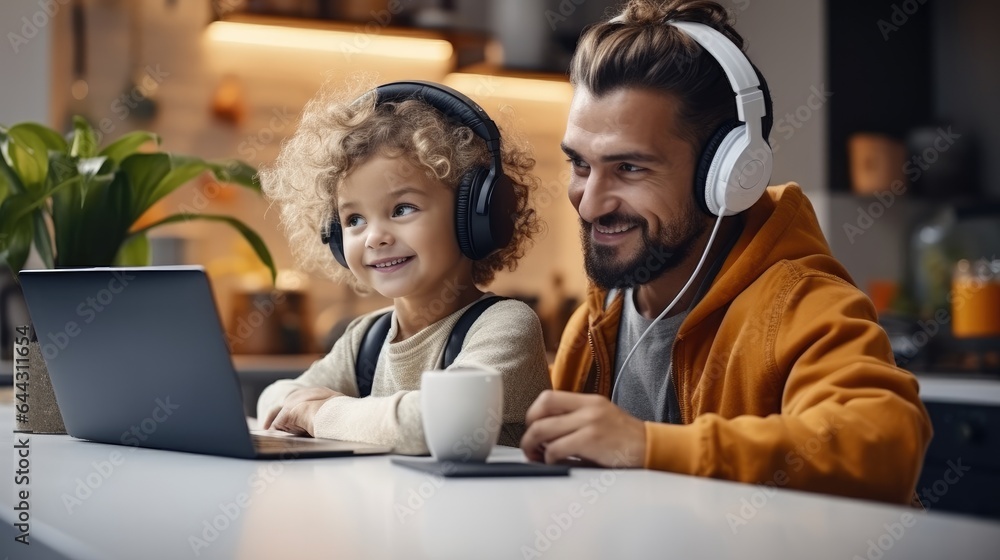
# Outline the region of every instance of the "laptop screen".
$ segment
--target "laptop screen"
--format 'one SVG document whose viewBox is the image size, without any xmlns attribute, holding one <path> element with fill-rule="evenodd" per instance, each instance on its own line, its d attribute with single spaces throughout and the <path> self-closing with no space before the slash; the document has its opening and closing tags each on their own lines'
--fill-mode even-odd
<svg viewBox="0 0 1000 560">
<path fill-rule="evenodd" d="M 207 276 L 201 266 L 73 269 L 21 271 L 20 278 L 34 328 L 69 435 L 95 441 L 234 456 L 251 456 L 253 451 L 243 412 L 241 388 L 232 364 Z"/>
</svg>

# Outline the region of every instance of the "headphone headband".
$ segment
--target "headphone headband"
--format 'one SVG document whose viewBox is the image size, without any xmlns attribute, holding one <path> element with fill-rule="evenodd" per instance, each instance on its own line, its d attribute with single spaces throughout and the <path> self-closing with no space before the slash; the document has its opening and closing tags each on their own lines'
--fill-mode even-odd
<svg viewBox="0 0 1000 560">
<path fill-rule="evenodd" d="M 500 136 L 499 131 L 494 122 L 480 106 L 461 92 L 444 85 L 431 82 L 414 80 L 393 82 L 379 86 L 375 90 L 377 98 L 376 105 L 413 99 L 419 99 L 429 104 L 447 117 L 468 127 L 480 137 L 487 141 L 488 145 L 499 144 Z"/>
<path fill-rule="evenodd" d="M 498 176 L 502 175 L 502 159 L 500 147 L 500 133 L 495 123 L 479 105 L 462 93 L 445 85 L 425 81 L 412 80 L 393 82 L 376 87 L 376 106 L 386 103 L 414 99 L 422 101 L 430 105 L 441 113 L 449 120 L 470 128 L 477 136 L 485 140 L 490 156 L 489 176 L 485 179 L 488 184 L 493 184 Z M 477 214 L 484 216 L 487 212 L 486 205 L 490 197 L 480 197 L 477 202 L 475 210 Z"/>
<path fill-rule="evenodd" d="M 710 26 L 695 22 L 669 20 L 665 23 L 679 29 L 696 42 L 717 60 L 727 76 L 737 99 L 737 110 L 739 120 L 747 124 L 752 133 L 756 131 L 759 138 L 763 136 L 763 118 L 767 115 L 763 92 L 760 88 L 760 82 L 754 69 L 742 51 L 723 34 Z"/>
</svg>

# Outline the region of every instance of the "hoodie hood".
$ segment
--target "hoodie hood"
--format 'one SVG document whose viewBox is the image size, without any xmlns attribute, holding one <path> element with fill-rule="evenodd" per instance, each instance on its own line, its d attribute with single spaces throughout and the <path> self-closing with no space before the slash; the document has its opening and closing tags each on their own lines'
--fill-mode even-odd
<svg viewBox="0 0 1000 560">
<path fill-rule="evenodd" d="M 799 262 L 810 269 L 831 274 L 854 284 L 848 273 L 832 255 L 811 203 L 796 183 L 789 183 L 781 186 L 768 187 L 764 196 L 746 212 L 746 221 L 742 234 L 728 256 L 707 293 L 691 312 L 688 323 L 693 326 L 709 314 L 727 305 L 772 266 L 783 261 Z"/>
</svg>

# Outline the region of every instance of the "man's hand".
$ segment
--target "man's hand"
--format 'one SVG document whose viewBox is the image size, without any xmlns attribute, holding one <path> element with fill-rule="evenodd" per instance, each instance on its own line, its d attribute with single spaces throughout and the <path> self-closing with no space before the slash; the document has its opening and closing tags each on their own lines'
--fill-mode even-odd
<svg viewBox="0 0 1000 560">
<path fill-rule="evenodd" d="M 261 425 L 262 430 L 272 428 L 294 434 L 315 436 L 313 422 L 316 412 L 331 398 L 343 396 L 343 394 L 324 387 L 310 387 L 295 390 L 285 397 L 281 408 L 270 412 Z"/>
<path fill-rule="evenodd" d="M 643 422 L 626 413 L 601 395 L 546 390 L 542 392 L 526 413 L 526 423 L 529 427 L 521 440 L 521 447 L 528 459 L 552 464 L 573 456 L 606 467 L 643 467 L 646 448 L 645 426 Z"/>
</svg>

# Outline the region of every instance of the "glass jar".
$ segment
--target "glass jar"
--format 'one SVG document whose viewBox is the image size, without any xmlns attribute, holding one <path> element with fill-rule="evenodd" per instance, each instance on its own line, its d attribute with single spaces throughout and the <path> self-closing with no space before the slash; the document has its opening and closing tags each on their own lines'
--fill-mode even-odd
<svg viewBox="0 0 1000 560">
<path fill-rule="evenodd" d="M 961 260 L 956 264 L 952 280 L 951 301 L 953 335 L 957 338 L 989 338 L 1000 337 L 1000 259 L 980 259 L 973 261 Z"/>
<path fill-rule="evenodd" d="M 1000 253 L 1000 204 L 979 202 L 943 206 L 927 220 L 917 224 L 912 235 L 908 260 L 909 273 L 904 282 L 904 294 L 912 303 L 912 309 L 908 309 L 916 318 L 928 320 L 934 317 L 940 310 L 948 310 L 953 277 L 959 260 L 966 259 L 971 262 L 980 259 L 995 260 Z"/>
</svg>

